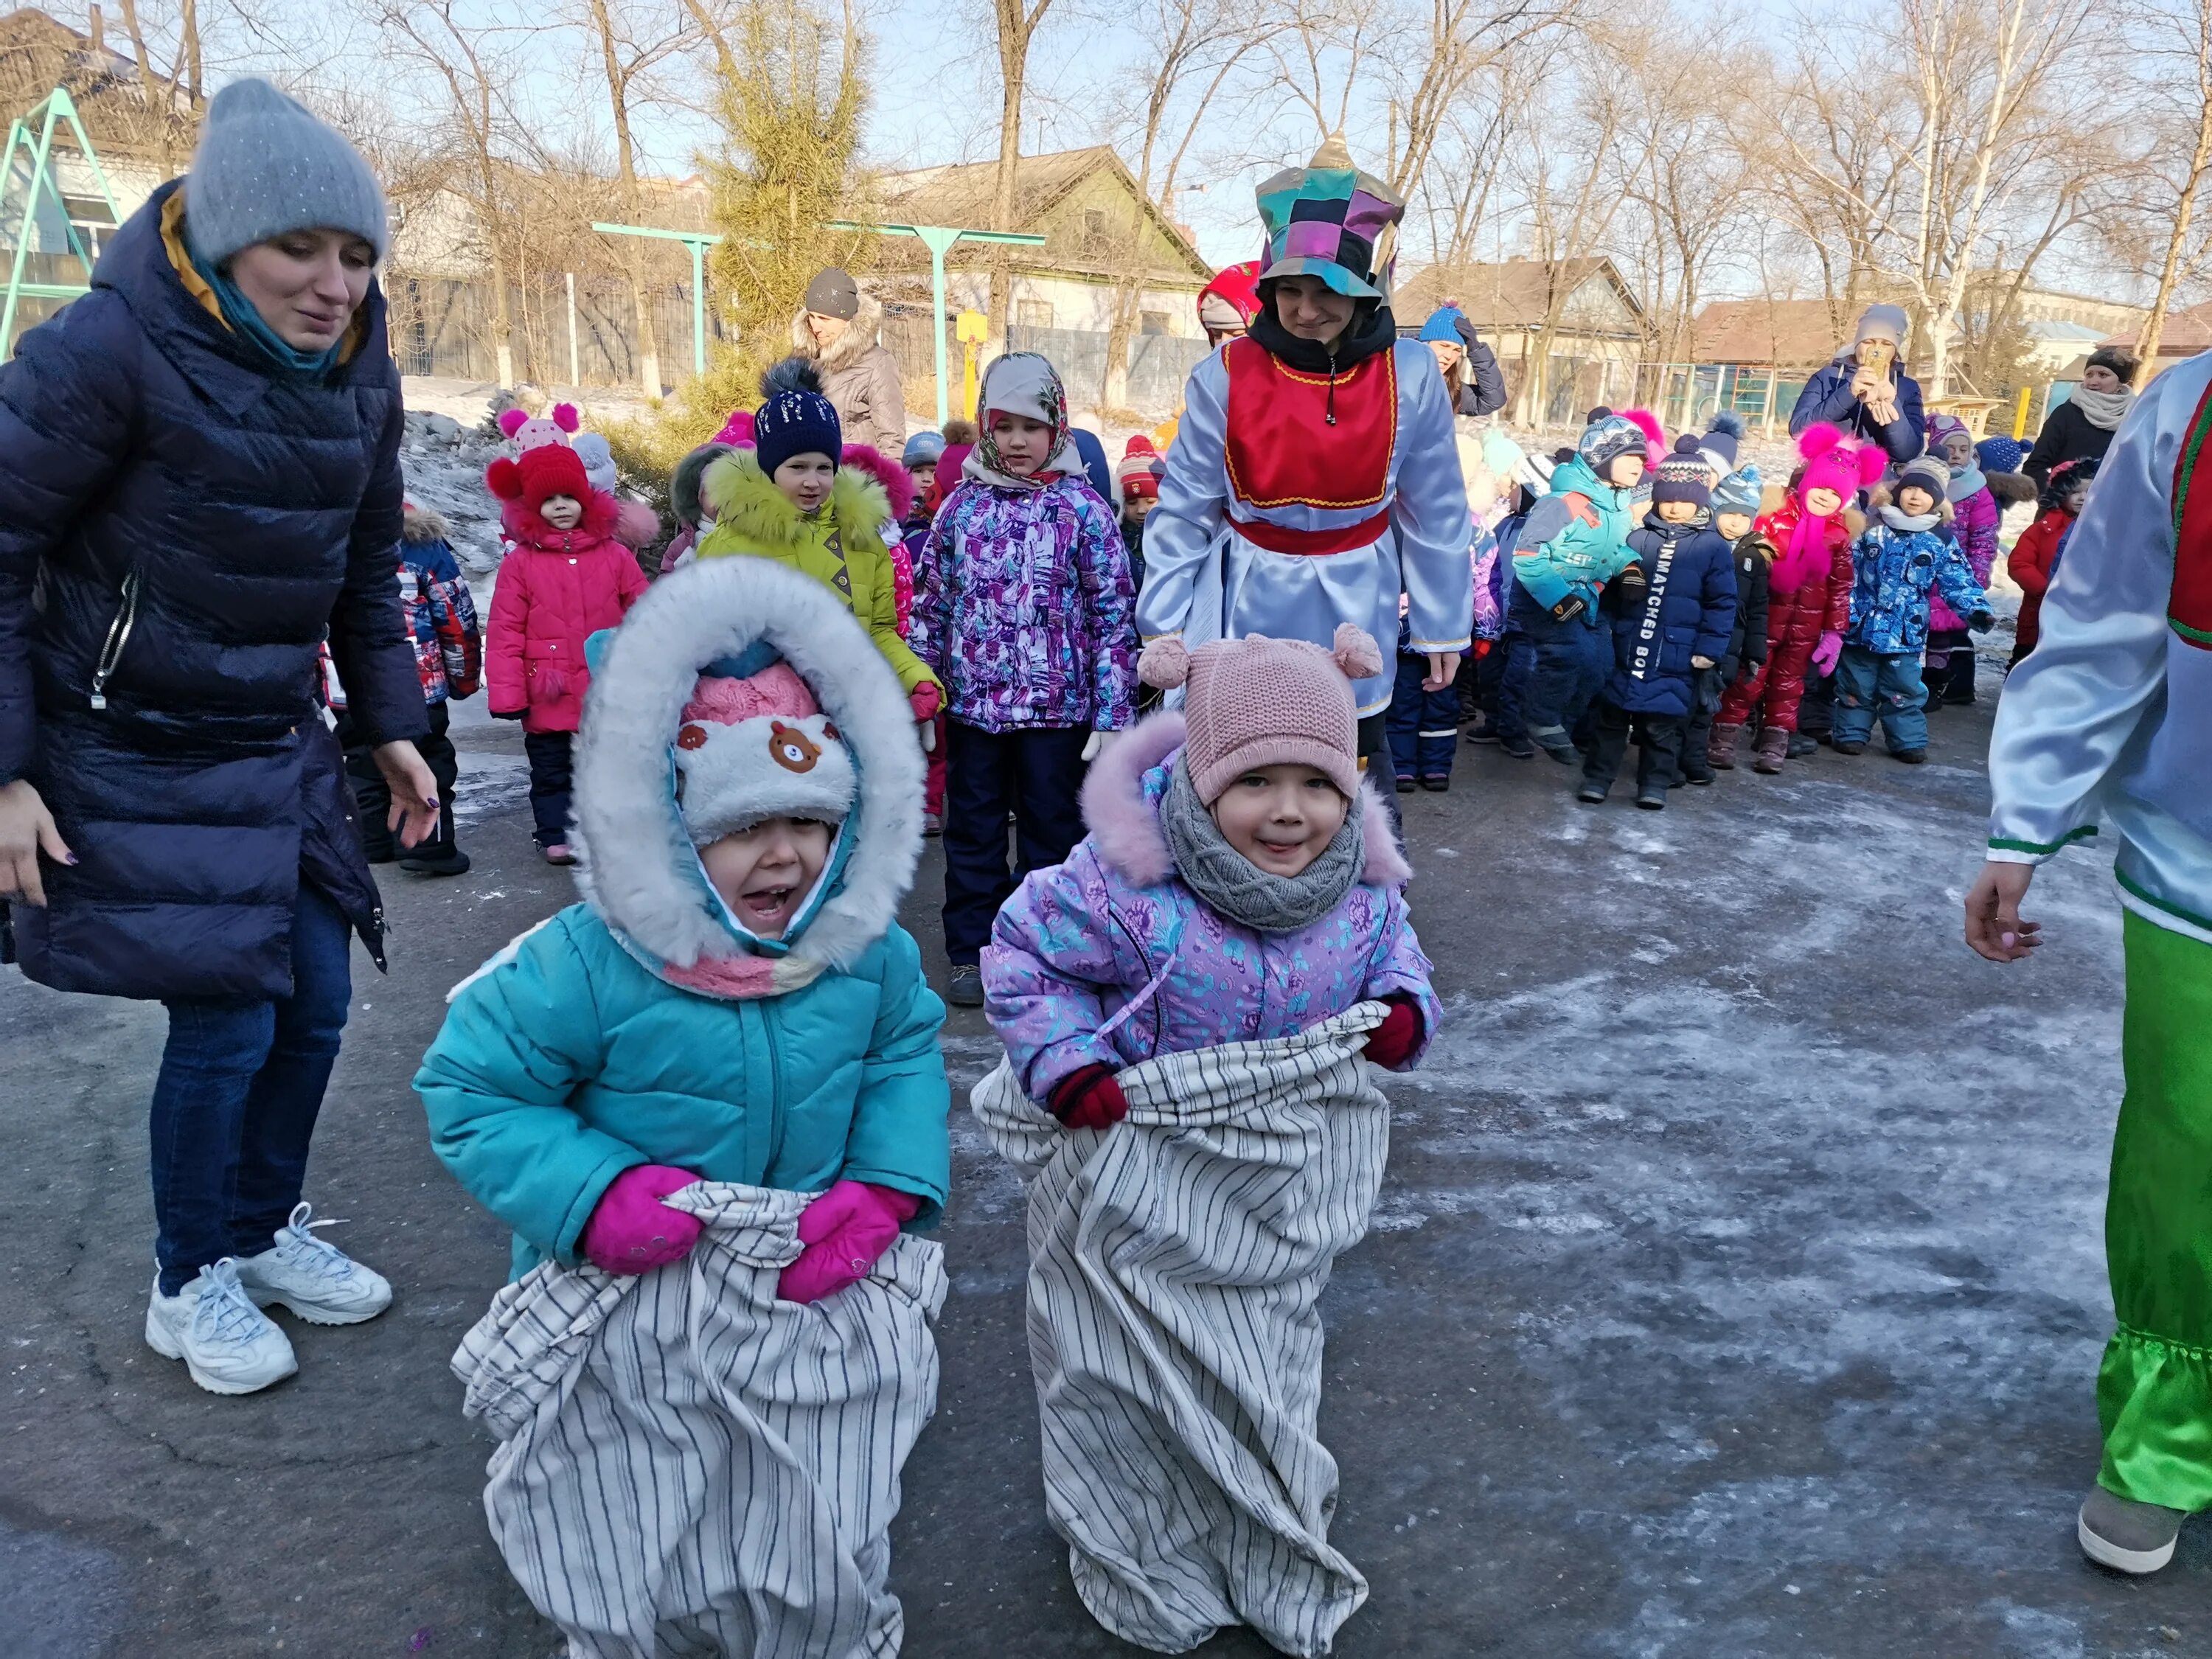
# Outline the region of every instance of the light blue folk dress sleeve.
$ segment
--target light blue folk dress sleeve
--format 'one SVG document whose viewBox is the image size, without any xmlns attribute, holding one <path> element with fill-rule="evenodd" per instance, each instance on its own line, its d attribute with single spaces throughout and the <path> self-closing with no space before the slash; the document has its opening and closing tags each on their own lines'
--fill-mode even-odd
<svg viewBox="0 0 2212 1659">
<path fill-rule="evenodd" d="M 1226 370 L 1218 350 L 1195 367 L 1187 383 L 1185 407 L 1159 483 L 1158 504 L 1146 518 L 1144 527 L 1145 580 L 1135 612 L 1141 642 L 1185 633 L 1200 583 L 1219 556 L 1217 544 L 1224 527 L 1228 490 L 1225 461 L 1227 393 Z"/>
<path fill-rule="evenodd" d="M 2095 835 L 2102 787 L 2147 724 L 2154 728 L 2165 691 L 2168 634 L 2167 610 L 2174 569 L 2171 494 L 2179 447 L 2212 369 L 2212 360 L 2203 359 L 2161 375 L 2137 402 L 2116 435 L 2044 601 L 2041 633 L 2035 648 L 2006 682 L 1992 737 L 1989 767 L 1993 787 L 1989 856 L 2002 861 L 2041 863 L 2073 842 Z"/>
<path fill-rule="evenodd" d="M 1401 352 L 1401 419 L 1398 439 L 1401 453 L 1391 511 L 1413 649 L 1423 653 L 1463 653 L 1470 645 L 1474 611 L 1473 573 L 1469 556 L 1474 524 L 1459 459 L 1449 395 L 1431 353 L 1415 342 L 1413 352 Z"/>
</svg>

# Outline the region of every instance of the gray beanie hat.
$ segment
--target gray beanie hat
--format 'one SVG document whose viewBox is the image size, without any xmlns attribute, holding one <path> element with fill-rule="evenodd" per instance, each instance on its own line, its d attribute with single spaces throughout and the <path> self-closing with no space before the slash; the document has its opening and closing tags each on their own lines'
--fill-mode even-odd
<svg viewBox="0 0 2212 1659">
<path fill-rule="evenodd" d="M 288 232 L 329 228 L 357 235 L 372 244 L 380 261 L 388 249 L 388 227 L 384 196 L 367 161 L 344 137 L 266 81 L 248 78 L 230 83 L 209 105 L 204 128 L 184 185 L 187 240 L 196 258 L 217 265 L 246 247 Z"/>
</svg>

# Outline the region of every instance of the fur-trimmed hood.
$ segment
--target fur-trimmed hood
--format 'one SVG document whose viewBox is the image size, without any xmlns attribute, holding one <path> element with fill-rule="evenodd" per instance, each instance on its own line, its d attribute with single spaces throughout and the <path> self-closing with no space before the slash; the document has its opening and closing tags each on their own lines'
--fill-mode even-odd
<svg viewBox="0 0 2212 1659">
<path fill-rule="evenodd" d="M 750 999 L 799 989 L 829 969 L 849 967 L 892 927 L 921 852 L 924 758 L 915 739 L 911 711 L 893 672 L 833 590 L 769 560 L 735 558 L 698 562 L 663 579 L 634 605 L 620 629 L 592 637 L 592 678 L 575 747 L 573 842 L 583 857 L 578 882 L 586 899 L 630 953 L 670 984 L 708 996 Z M 851 752 L 860 781 L 855 805 L 837 834 L 821 885 L 785 939 L 763 941 L 740 926 L 711 888 L 677 808 L 675 744 L 684 710 L 702 669 L 750 673 L 778 656 L 799 674 Z"/>
<path fill-rule="evenodd" d="M 1114 872 L 1137 887 L 1156 886 L 1177 873 L 1159 819 L 1160 801 L 1166 790 L 1167 769 L 1185 742 L 1184 718 L 1178 710 L 1153 714 L 1127 732 L 1109 739 L 1093 763 L 1081 793 L 1082 814 L 1100 860 Z M 1370 781 L 1362 781 L 1358 805 L 1362 812 L 1365 860 L 1360 879 L 1370 885 L 1394 886 L 1410 880 L 1413 872 L 1401 850 L 1389 812 Z"/>
<path fill-rule="evenodd" d="M 409 502 L 403 509 L 402 538 L 407 543 L 419 544 L 451 542 L 450 525 L 443 515 L 432 509 L 419 507 Z"/>
<path fill-rule="evenodd" d="M 700 479 L 700 499 L 720 531 L 742 541 L 774 550 L 797 546 L 806 536 L 810 521 L 763 471 L 753 451 L 734 449 L 713 459 Z M 882 526 L 892 519 L 890 501 L 880 482 L 857 466 L 842 466 L 836 477 L 827 507 L 828 515 L 848 551 L 884 555 Z"/>
<path fill-rule="evenodd" d="M 566 532 L 555 529 L 535 508 L 518 500 L 505 501 L 501 508 L 501 526 L 509 539 L 521 547 L 551 552 L 568 552 L 574 539 L 611 540 L 621 517 L 621 504 L 612 495 L 592 489 L 583 500 L 584 514 L 574 529 Z"/>
<path fill-rule="evenodd" d="M 824 378 L 850 368 L 878 343 L 884 314 L 880 302 L 864 291 L 859 295 L 859 309 L 845 330 L 826 350 L 817 349 L 804 307 L 795 313 L 790 327 L 792 348 L 796 354 L 817 362 Z"/>
</svg>

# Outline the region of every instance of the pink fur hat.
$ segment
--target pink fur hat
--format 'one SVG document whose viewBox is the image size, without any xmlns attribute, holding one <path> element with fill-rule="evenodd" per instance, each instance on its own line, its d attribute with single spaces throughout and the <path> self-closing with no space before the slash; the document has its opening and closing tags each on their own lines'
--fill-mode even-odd
<svg viewBox="0 0 2212 1659">
<path fill-rule="evenodd" d="M 1815 422 L 1800 436 L 1798 447 L 1806 462 L 1797 490 L 1801 503 L 1815 489 L 1832 490 L 1848 505 L 1863 488 L 1877 481 L 1887 468 L 1887 456 L 1879 447 L 1848 441 L 1840 428 L 1826 422 Z"/>
<path fill-rule="evenodd" d="M 1242 641 L 1212 641 L 1192 653 L 1174 637 L 1154 641 L 1144 650 L 1139 668 L 1145 683 L 1161 688 L 1186 687 L 1184 763 L 1201 801 L 1210 806 L 1243 773 L 1278 763 L 1308 764 L 1324 773 L 1349 801 L 1358 796 L 1357 716 L 1352 679 L 1380 674 L 1383 664 L 1373 637 L 1347 623 L 1337 627 L 1332 652 L 1307 641 L 1249 635 Z"/>
<path fill-rule="evenodd" d="M 782 816 L 839 823 L 850 812 L 857 780 L 849 751 L 800 676 L 787 663 L 778 660 L 746 678 L 702 674 L 683 713 L 676 742 L 680 812 L 694 844 L 701 847 L 767 817 Z"/>
</svg>

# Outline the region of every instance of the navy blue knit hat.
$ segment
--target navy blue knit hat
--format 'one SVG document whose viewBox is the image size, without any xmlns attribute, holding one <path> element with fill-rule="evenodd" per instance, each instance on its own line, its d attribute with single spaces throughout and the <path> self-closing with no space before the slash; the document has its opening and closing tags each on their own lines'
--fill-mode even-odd
<svg viewBox="0 0 2212 1659">
<path fill-rule="evenodd" d="M 821 453 L 837 464 L 842 453 L 842 430 L 836 410 L 822 392 L 817 367 L 806 359 L 792 356 L 775 365 L 764 374 L 761 384 L 764 400 L 754 416 L 755 452 L 761 471 L 771 477 L 784 462 L 801 454 Z"/>
<path fill-rule="evenodd" d="M 1714 469 L 1701 450 L 1698 435 L 1686 433 L 1678 437 L 1674 449 L 1653 469 L 1651 497 L 1655 504 L 1681 501 L 1703 509 L 1710 504 L 1715 482 Z"/>
</svg>

